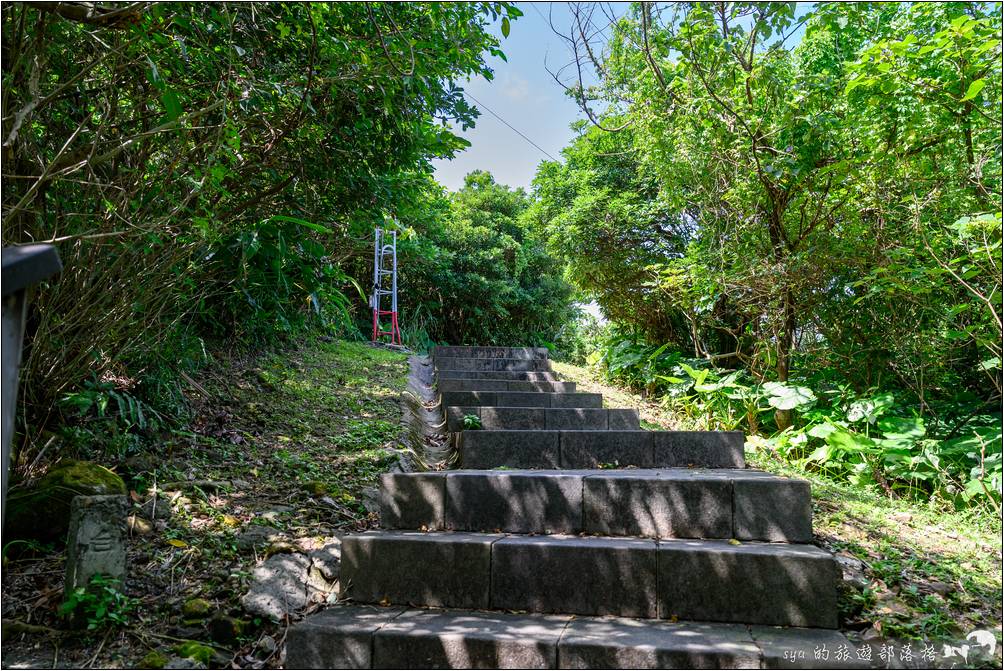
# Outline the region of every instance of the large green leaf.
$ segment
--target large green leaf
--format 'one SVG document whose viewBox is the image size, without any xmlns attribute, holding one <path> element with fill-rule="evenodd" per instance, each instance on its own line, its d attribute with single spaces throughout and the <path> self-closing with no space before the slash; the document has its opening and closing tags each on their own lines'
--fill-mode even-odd
<svg viewBox="0 0 1004 671">
<path fill-rule="evenodd" d="M 983 90 L 986 85 L 986 79 L 977 79 L 970 84 L 964 96 L 961 98 L 961 102 L 972 100 Z"/>
<path fill-rule="evenodd" d="M 852 423 L 858 422 L 864 420 L 873 425 L 894 403 L 896 398 L 891 394 L 887 393 L 878 395 L 872 398 L 858 400 L 853 402 L 848 408 L 847 413 L 847 420 Z"/>
<path fill-rule="evenodd" d="M 845 453 L 854 454 L 868 454 L 878 452 L 875 442 L 866 436 L 856 433 L 839 429 L 830 433 L 826 438 L 826 442 L 835 449 Z"/>
<path fill-rule="evenodd" d="M 817 402 L 817 397 L 809 388 L 778 382 L 768 382 L 763 385 L 764 390 L 768 395 L 768 403 L 776 409 L 787 410 L 806 408 Z"/>
<path fill-rule="evenodd" d="M 275 221 L 280 221 L 294 223 L 309 229 L 320 233 L 333 234 L 333 230 L 327 227 L 299 218 L 286 215 L 274 215 L 270 218 Z"/>
</svg>

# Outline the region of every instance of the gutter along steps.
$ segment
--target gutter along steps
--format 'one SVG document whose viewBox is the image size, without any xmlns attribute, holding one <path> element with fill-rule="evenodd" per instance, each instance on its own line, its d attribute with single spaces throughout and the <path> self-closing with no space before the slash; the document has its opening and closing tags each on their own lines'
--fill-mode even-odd
<svg viewBox="0 0 1004 671">
<path fill-rule="evenodd" d="M 637 411 L 603 408 L 601 395 L 576 392 L 574 384 L 557 381 L 545 350 L 537 348 L 437 347 L 433 353 L 449 431 L 457 433 L 462 470 L 385 474 L 381 480 L 381 530 L 343 536 L 339 598 L 345 602 L 292 627 L 287 640 L 287 666 L 307 668 L 755 668 L 790 665 L 785 656 L 802 649 L 801 663 L 812 662 L 815 645 L 850 645 L 837 628 L 839 568 L 832 554 L 813 545 L 809 483 L 746 469 L 741 432 L 640 431 Z M 478 416 L 482 429 L 462 430 L 466 415 Z"/>
</svg>

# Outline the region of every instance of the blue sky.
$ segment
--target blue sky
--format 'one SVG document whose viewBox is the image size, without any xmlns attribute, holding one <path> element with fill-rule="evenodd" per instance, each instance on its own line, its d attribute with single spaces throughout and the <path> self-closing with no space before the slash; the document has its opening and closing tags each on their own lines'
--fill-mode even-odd
<svg viewBox="0 0 1004 671">
<path fill-rule="evenodd" d="M 545 63 L 554 72 L 571 61 L 571 54 L 564 41 L 552 32 L 548 20 L 551 15 L 557 28 L 567 30 L 571 22 L 566 3 L 522 2 L 518 4 L 524 15 L 512 23 L 509 37 L 500 39 L 508 62 L 489 57 L 489 64 L 496 73 L 491 82 L 479 77 L 464 86 L 470 101 L 482 111 L 475 128 L 460 134 L 473 145 L 453 159 L 434 161 L 436 179 L 448 189 L 455 190 L 462 186 L 465 174 L 477 169 L 489 170 L 497 181 L 511 186 L 529 188 L 539 162 L 548 157 L 493 116 L 488 110 L 492 110 L 553 157 L 560 158 L 559 152 L 574 136 L 569 124 L 582 117 L 577 106 L 545 70 Z M 628 3 L 605 3 L 617 16 L 628 10 Z M 811 9 L 814 3 L 799 3 L 798 16 Z M 599 26 L 607 22 L 598 10 L 593 19 Z M 798 30 L 791 38 L 789 44 L 796 44 L 804 31 Z M 493 30 L 502 38 L 497 23 Z"/>
<path fill-rule="evenodd" d="M 488 62 L 495 72 L 495 79 L 490 82 L 480 77 L 469 82 L 465 89 L 482 112 L 475 128 L 460 134 L 473 144 L 451 161 L 434 161 L 436 180 L 452 191 L 460 187 L 466 174 L 477 169 L 489 170 L 499 182 L 515 187 L 529 187 L 538 164 L 548 157 L 506 126 L 484 108 L 491 109 L 548 153 L 559 159 L 559 151 L 574 137 L 569 124 L 579 118 L 578 107 L 545 70 L 545 60 L 552 71 L 571 61 L 570 53 L 561 39 L 552 32 L 546 17 L 552 11 L 556 27 L 568 27 L 570 21 L 565 3 L 518 3 L 524 15 L 512 23 L 509 37 L 501 40 L 508 62 L 493 57 Z M 617 9 L 623 13 L 626 5 Z"/>
</svg>

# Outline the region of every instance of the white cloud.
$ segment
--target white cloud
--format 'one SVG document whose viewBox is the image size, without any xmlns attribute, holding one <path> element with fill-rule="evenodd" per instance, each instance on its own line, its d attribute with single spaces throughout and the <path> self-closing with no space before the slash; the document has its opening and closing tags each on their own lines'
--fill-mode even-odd
<svg viewBox="0 0 1004 671">
<path fill-rule="evenodd" d="M 510 72 L 505 72 L 499 85 L 504 96 L 516 101 L 524 101 L 528 99 L 530 94 L 530 86 L 528 80 Z"/>
</svg>

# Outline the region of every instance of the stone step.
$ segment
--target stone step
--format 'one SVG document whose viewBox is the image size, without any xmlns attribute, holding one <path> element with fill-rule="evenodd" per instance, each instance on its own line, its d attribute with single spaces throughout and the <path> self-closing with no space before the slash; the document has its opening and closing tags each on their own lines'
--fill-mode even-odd
<svg viewBox="0 0 1004 671">
<path fill-rule="evenodd" d="M 577 384 L 573 382 L 510 380 L 462 379 L 440 379 L 437 383 L 438 388 L 441 393 L 456 391 L 500 391 L 523 392 L 544 392 L 567 393 L 576 392 Z"/>
<path fill-rule="evenodd" d="M 432 348 L 431 354 L 434 359 L 449 358 L 498 358 L 521 359 L 548 359 L 548 349 L 543 347 L 538 348 L 530 347 L 505 347 L 483 346 L 436 346 Z"/>
<path fill-rule="evenodd" d="M 357 602 L 404 605 L 668 619 L 684 619 L 751 624 L 837 628 L 837 591 L 840 572 L 832 554 L 810 544 L 732 543 L 724 540 L 663 540 L 628 538 L 561 536 L 513 536 L 452 532 L 374 531 L 343 536 L 339 597 Z"/>
<path fill-rule="evenodd" d="M 423 610 L 363 605 L 341 604 L 317 613 L 288 629 L 285 668 L 320 669 L 420 668 L 441 669 L 526 669 L 549 668 L 579 669 L 766 668 L 867 668 L 867 664 L 857 661 L 852 643 L 840 632 L 825 629 L 781 628 L 682 621 L 675 622 L 619 618 L 507 613 L 463 610 Z M 834 662 L 831 657 L 840 649 L 850 652 L 850 660 Z M 825 660 L 818 654 L 823 648 L 828 651 Z"/>
<path fill-rule="evenodd" d="M 464 430 L 464 417 L 470 415 L 479 417 L 482 430 L 586 430 L 595 431 L 618 430 L 638 430 L 640 426 L 638 412 L 633 409 L 511 407 L 490 406 L 452 406 L 446 408 L 447 429 L 452 432 L 460 432 Z"/>
<path fill-rule="evenodd" d="M 459 370 L 439 370 L 435 373 L 438 380 L 461 379 L 527 381 L 557 381 L 555 373 L 548 371 L 481 371 Z"/>
<path fill-rule="evenodd" d="M 592 534 L 608 536 L 726 539 L 799 543 L 812 542 L 810 484 L 753 470 L 629 469 L 625 470 L 458 470 L 421 473 L 394 473 L 381 476 L 381 523 L 384 528 L 500 532 L 523 534 Z"/>
<path fill-rule="evenodd" d="M 438 358 L 434 361 L 436 369 L 449 370 L 495 371 L 536 371 L 545 372 L 551 370 L 550 361 L 546 359 L 518 359 L 496 358 L 462 358 L 451 357 L 447 358 Z"/>
<path fill-rule="evenodd" d="M 516 469 L 583 469 L 613 467 L 663 468 L 680 467 L 723 468 L 745 468 L 743 432 L 627 431 L 544 430 L 540 431 L 496 430 L 463 431 L 459 440 L 462 468 L 473 469 L 511 468 Z"/>
<path fill-rule="evenodd" d="M 602 408 L 602 395 L 597 393 L 514 392 L 501 391 L 442 391 L 442 406 L 491 406 L 557 408 Z"/>
</svg>

